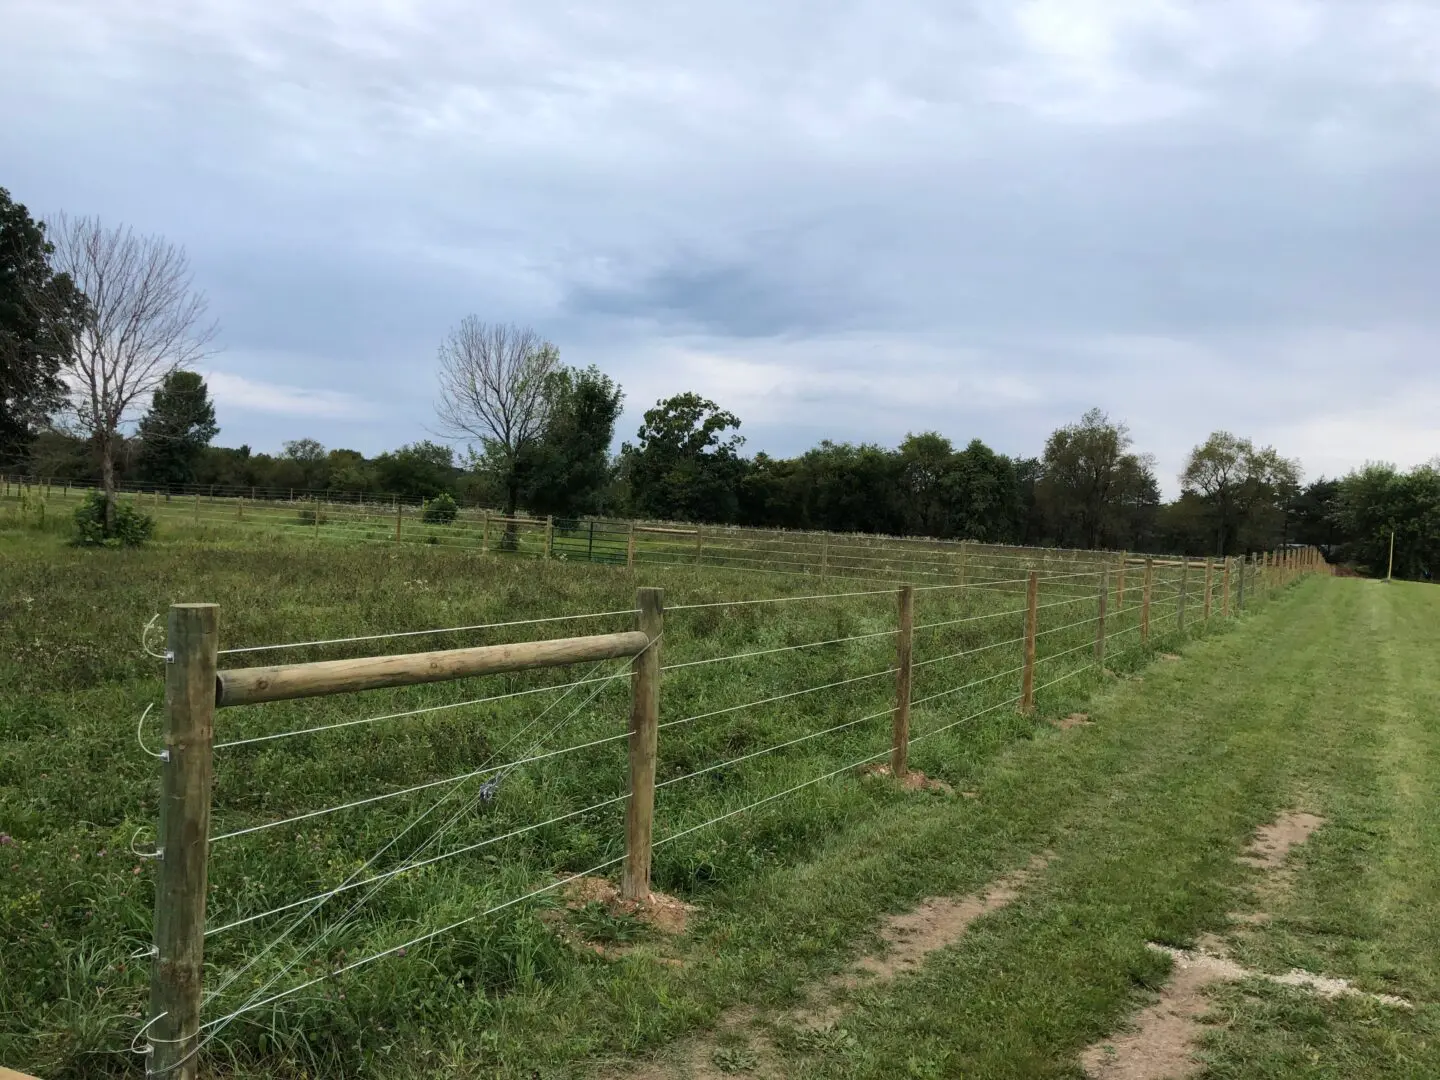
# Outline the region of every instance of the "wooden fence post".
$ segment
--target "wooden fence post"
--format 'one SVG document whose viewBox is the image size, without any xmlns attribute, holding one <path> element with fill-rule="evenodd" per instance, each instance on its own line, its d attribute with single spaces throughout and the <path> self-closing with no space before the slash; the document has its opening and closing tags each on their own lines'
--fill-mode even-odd
<svg viewBox="0 0 1440 1080">
<path fill-rule="evenodd" d="M 1109 588 L 1109 571 L 1108 567 L 1101 570 L 1098 594 L 1098 613 L 1096 635 L 1094 650 L 1095 660 L 1103 675 L 1106 643 L 1106 623 Z"/>
<path fill-rule="evenodd" d="M 482 512 L 482 543 L 481 547 L 482 555 L 488 552 L 489 546 L 490 522 L 490 515 L 487 509 Z"/>
<path fill-rule="evenodd" d="M 402 530 L 402 508 L 397 499 L 395 505 L 396 514 L 395 527 L 395 541 L 398 542 L 401 540 Z"/>
<path fill-rule="evenodd" d="M 626 818 L 626 855 L 622 879 L 622 898 L 633 901 L 649 900 L 650 890 L 654 797 L 660 698 L 660 652 L 664 621 L 663 588 L 637 588 L 636 606 L 639 610 L 638 629 L 646 634 L 650 644 L 632 660 L 632 698 L 628 746 L 630 787 Z"/>
<path fill-rule="evenodd" d="M 238 497 L 236 505 L 237 509 L 237 514 L 236 518 L 237 522 L 243 522 L 244 495 Z"/>
<path fill-rule="evenodd" d="M 554 522 L 553 515 L 547 514 L 546 520 L 545 543 L 545 551 L 544 558 L 548 560 L 552 557 L 553 551 L 554 527 Z"/>
<path fill-rule="evenodd" d="M 1244 607 L 1246 578 L 1249 555 L 1241 555 L 1239 559 L 1236 596 L 1236 615 L 1243 613 Z"/>
<path fill-rule="evenodd" d="M 1143 580 L 1142 601 L 1140 620 L 1140 636 L 1142 644 L 1148 644 L 1149 638 L 1151 601 L 1152 597 L 1153 573 L 1153 558 L 1148 556 L 1145 560 Z"/>
<path fill-rule="evenodd" d="M 703 557 L 703 533 L 701 525 L 697 524 L 696 531 L 695 560 L 698 565 Z"/>
<path fill-rule="evenodd" d="M 1212 609 L 1213 583 L 1213 560 L 1209 557 L 1205 557 L 1205 564 L 1203 619 L 1204 623 L 1208 625 L 1211 617 Z"/>
<path fill-rule="evenodd" d="M 197 491 L 194 498 L 194 508 L 193 513 L 194 521 L 198 523 L 200 519 L 200 496 Z"/>
<path fill-rule="evenodd" d="M 1188 595 L 1189 556 L 1181 555 L 1181 572 L 1177 600 L 1177 631 L 1183 634 L 1185 630 L 1186 610 Z"/>
<path fill-rule="evenodd" d="M 1222 578 L 1222 618 L 1229 618 L 1231 613 L 1231 570 L 1232 558 L 1225 555 L 1223 559 Z"/>
<path fill-rule="evenodd" d="M 632 520 L 629 525 L 627 544 L 626 566 L 629 570 L 633 571 L 635 565 L 636 551 L 636 528 L 635 524 Z"/>
<path fill-rule="evenodd" d="M 913 648 L 914 592 L 912 584 L 901 585 L 898 591 L 898 628 L 896 654 L 896 698 L 892 716 L 891 774 L 896 780 L 905 778 L 908 768 L 908 750 Z"/>
<path fill-rule="evenodd" d="M 959 583 L 963 588 L 967 583 L 968 559 L 968 552 L 969 546 L 967 542 L 962 540 L 960 544 L 959 577 Z"/>
<path fill-rule="evenodd" d="M 1123 610 L 1125 597 L 1126 569 L 1128 558 L 1128 552 L 1122 551 L 1119 559 L 1116 595 L 1116 604 L 1117 610 Z"/>
<path fill-rule="evenodd" d="M 828 576 L 828 551 L 829 547 L 828 538 L 828 532 L 821 533 L 821 568 L 820 572 L 823 579 Z"/>
<path fill-rule="evenodd" d="M 208 842 L 211 801 L 213 721 L 215 707 L 218 636 L 218 606 L 211 604 L 179 604 L 171 606 L 168 622 L 166 669 L 166 722 L 157 837 L 158 863 L 150 1007 L 153 1054 L 149 1072 L 175 1080 L 192 1080 L 196 1077 L 202 988 Z"/>
<path fill-rule="evenodd" d="M 1034 709 L 1034 674 L 1036 655 L 1036 641 L 1038 626 L 1038 605 L 1039 571 L 1031 570 L 1028 575 L 1025 631 L 1022 676 L 1021 712 L 1028 712 Z"/>
</svg>

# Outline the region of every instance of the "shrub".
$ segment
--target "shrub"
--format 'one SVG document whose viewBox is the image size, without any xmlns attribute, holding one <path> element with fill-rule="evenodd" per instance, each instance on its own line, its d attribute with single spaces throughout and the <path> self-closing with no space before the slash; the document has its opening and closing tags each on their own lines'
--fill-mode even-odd
<svg viewBox="0 0 1440 1080">
<path fill-rule="evenodd" d="M 449 525 L 455 521 L 458 515 L 458 507 L 454 499 L 447 493 L 443 493 L 426 503 L 423 513 L 423 522 L 427 524 Z"/>
<path fill-rule="evenodd" d="M 155 525 L 154 519 L 140 511 L 131 501 L 116 501 L 112 526 L 108 533 L 105 527 L 105 497 L 102 491 L 92 491 L 74 514 L 76 531 L 75 542 L 79 546 L 139 547 L 153 536 Z"/>
</svg>

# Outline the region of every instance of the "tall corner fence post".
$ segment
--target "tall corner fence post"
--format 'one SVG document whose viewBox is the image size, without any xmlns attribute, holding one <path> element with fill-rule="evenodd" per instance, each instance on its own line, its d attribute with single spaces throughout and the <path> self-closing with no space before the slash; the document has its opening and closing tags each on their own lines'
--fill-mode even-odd
<svg viewBox="0 0 1440 1080">
<path fill-rule="evenodd" d="M 629 795 L 626 814 L 626 852 L 622 880 L 622 898 L 632 901 L 648 900 L 650 893 L 654 798 L 660 700 L 660 653 L 664 624 L 663 588 L 644 587 L 637 589 L 638 629 L 646 635 L 648 645 L 632 659 L 632 696 L 629 733 Z"/>
<path fill-rule="evenodd" d="M 175 604 L 169 611 L 165 681 L 166 717 L 157 838 L 157 871 L 149 1031 L 153 1048 L 148 1072 L 172 1080 L 192 1080 L 196 1077 L 202 991 L 208 843 L 211 803 L 213 724 L 216 702 L 218 642 L 218 606 L 211 604 Z"/>
<path fill-rule="evenodd" d="M 1188 556 L 1181 555 L 1181 571 L 1177 599 L 1177 632 L 1184 634 L 1186 623 L 1186 612 L 1188 593 L 1188 584 L 1190 561 Z"/>
<path fill-rule="evenodd" d="M 629 522 L 626 555 L 626 563 L 627 569 L 633 571 L 635 566 L 636 554 L 636 526 L 634 521 Z"/>
<path fill-rule="evenodd" d="M 1142 645 L 1148 644 L 1150 635 L 1150 615 L 1153 587 L 1153 557 L 1147 556 L 1145 559 L 1142 590 L 1142 603 L 1140 617 L 1140 638 Z"/>
<path fill-rule="evenodd" d="M 1036 657 L 1036 642 L 1038 627 L 1038 599 L 1040 571 L 1031 569 L 1028 574 L 1027 587 L 1026 616 L 1022 668 L 1021 711 L 1027 713 L 1034 710 L 1034 677 Z"/>
<path fill-rule="evenodd" d="M 1097 601 L 1098 608 L 1097 615 L 1096 637 L 1094 647 L 1095 662 L 1100 668 L 1103 675 L 1106 644 L 1106 624 L 1109 589 L 1109 568 L 1103 568 L 1100 573 Z"/>
<path fill-rule="evenodd" d="M 1207 556 L 1205 560 L 1204 594 L 1203 601 L 1203 622 L 1208 626 L 1212 614 L 1213 598 L 1213 589 L 1214 567 L 1212 558 Z"/>
<path fill-rule="evenodd" d="M 896 650 L 896 695 L 892 718 L 891 774 L 896 780 L 904 778 L 908 770 L 908 751 L 913 652 L 914 603 L 914 585 L 906 584 L 898 588 L 898 628 Z"/>
</svg>

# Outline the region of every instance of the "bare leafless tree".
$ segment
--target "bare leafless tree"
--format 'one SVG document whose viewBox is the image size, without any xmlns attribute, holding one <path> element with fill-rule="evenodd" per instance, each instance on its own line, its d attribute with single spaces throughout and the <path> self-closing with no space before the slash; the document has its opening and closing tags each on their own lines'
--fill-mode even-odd
<svg viewBox="0 0 1440 1080">
<path fill-rule="evenodd" d="M 207 356 L 217 326 L 206 319 L 207 299 L 195 290 L 185 250 L 159 236 L 138 236 L 128 227 L 107 227 L 95 218 L 59 216 L 55 230 L 55 268 L 68 274 L 86 300 L 65 368 L 70 388 L 70 426 L 94 446 L 106 501 L 106 533 L 113 529 L 115 496 L 114 455 L 118 436 L 124 424 L 131 422 L 166 376 Z"/>
<path fill-rule="evenodd" d="M 469 315 L 446 336 L 439 349 L 439 397 L 436 407 L 440 425 L 448 436 L 478 440 L 498 468 L 505 491 L 505 514 L 512 518 L 517 509 L 520 483 L 518 467 L 524 449 L 542 435 L 549 417 L 548 386 L 560 360 L 555 346 L 527 327 L 485 322 Z"/>
</svg>

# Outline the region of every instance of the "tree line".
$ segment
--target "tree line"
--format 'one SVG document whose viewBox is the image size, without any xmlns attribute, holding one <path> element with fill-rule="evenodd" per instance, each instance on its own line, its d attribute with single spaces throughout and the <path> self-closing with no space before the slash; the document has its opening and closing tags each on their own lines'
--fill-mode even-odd
<svg viewBox="0 0 1440 1080">
<path fill-rule="evenodd" d="M 87 219 L 61 219 L 55 240 L 0 188 L 0 468 L 62 479 L 101 480 L 110 506 L 121 483 L 360 496 L 451 497 L 464 504 L 572 518 L 589 515 L 1220 556 L 1306 543 L 1376 571 L 1395 531 L 1398 574 L 1426 578 L 1440 553 L 1440 475 L 1433 464 L 1404 473 L 1383 464 L 1302 486 L 1299 463 L 1231 432 L 1214 432 L 1187 455 L 1177 500 L 1162 500 L 1153 458 L 1136 450 L 1126 425 L 1096 408 L 1052 432 L 1036 457 L 1008 456 L 974 438 L 962 446 L 937 431 L 911 433 L 896 447 L 826 440 L 794 458 L 745 453 L 740 417 L 696 393 L 677 393 L 646 410 L 636 436 L 612 453 L 623 389 L 598 368 L 566 366 L 556 345 L 529 328 L 466 317 L 443 338 L 438 349 L 437 422 L 447 441 L 421 440 L 372 457 L 297 437 L 276 454 L 213 445 L 219 431 L 206 384 L 192 368 L 215 335 L 180 248 Z"/>
</svg>

